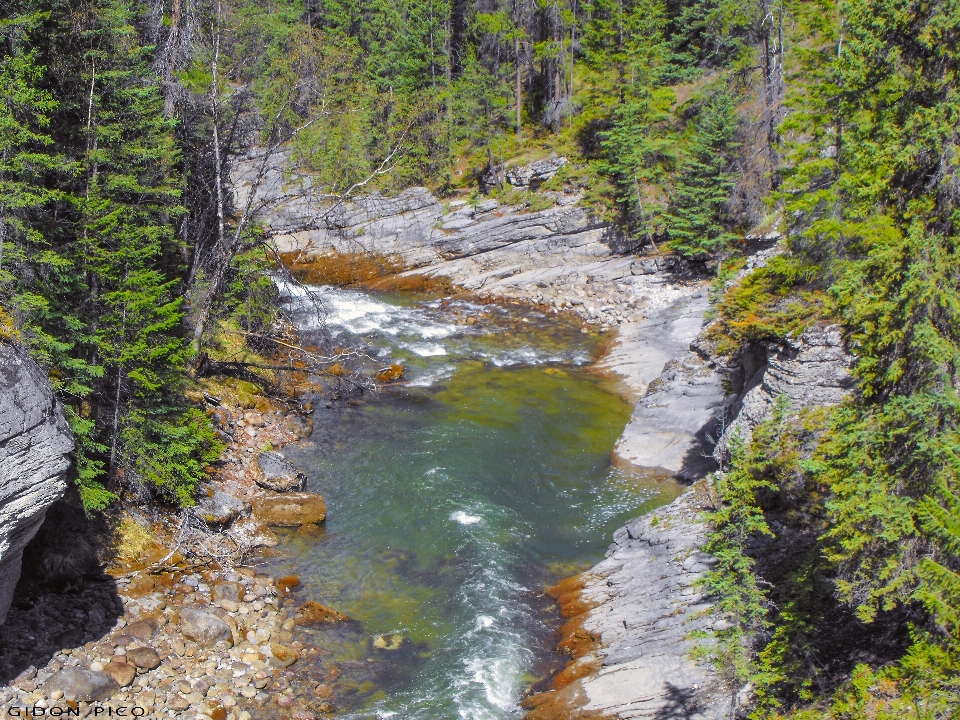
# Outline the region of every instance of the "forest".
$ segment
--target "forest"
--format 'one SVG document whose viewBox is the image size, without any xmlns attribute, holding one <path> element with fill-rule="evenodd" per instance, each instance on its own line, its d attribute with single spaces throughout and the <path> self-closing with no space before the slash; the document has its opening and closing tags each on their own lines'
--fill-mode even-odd
<svg viewBox="0 0 960 720">
<path fill-rule="evenodd" d="M 440 197 L 479 192 L 480 177 L 503 164 L 562 155 L 572 161 L 549 183 L 579 189 L 589 210 L 611 224 L 629 252 L 673 253 L 698 275 L 713 277 L 715 351 L 728 357 L 819 323 L 838 323 L 857 362 L 855 395 L 837 408 L 796 411 L 783 404 L 748 444 L 736 440 L 715 485 L 719 499 L 708 549 L 721 561 L 707 581 L 729 623 L 702 650 L 743 701 L 742 714 L 754 718 L 944 718 L 960 716 L 960 16 L 958 0 L 266 0 L 6 0 L 0 14 L 0 336 L 20 339 L 46 369 L 78 441 L 72 477 L 89 512 L 103 511 L 131 486 L 168 505 L 190 505 L 204 469 L 223 449 L 206 415 L 189 398 L 199 356 L 215 349 L 229 327 L 267 338 L 282 325 L 271 275 L 279 260 L 257 221 L 257 204 L 235 200 L 230 170 L 260 148 L 281 149 L 334 202 L 350 195 L 425 185 Z M 739 282 L 746 237 L 781 232 L 787 251 Z M 490 191 L 538 203 L 503 184 Z"/>
</svg>

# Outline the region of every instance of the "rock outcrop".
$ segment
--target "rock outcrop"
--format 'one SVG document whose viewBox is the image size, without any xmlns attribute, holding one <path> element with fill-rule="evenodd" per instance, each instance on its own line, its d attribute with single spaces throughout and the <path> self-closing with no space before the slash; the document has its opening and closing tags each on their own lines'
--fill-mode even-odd
<svg viewBox="0 0 960 720">
<path fill-rule="evenodd" d="M 768 417 L 778 397 L 785 396 L 792 409 L 839 404 L 851 391 L 855 383 L 851 371 L 855 358 L 845 351 L 839 327 L 835 326 L 815 327 L 806 330 L 798 338 L 787 338 L 781 343 L 767 343 L 745 354 L 733 378 L 735 388 L 742 383 L 742 390 L 728 402 L 727 416 L 733 418 L 725 430 L 720 445 L 722 450 L 733 433 L 737 431 L 745 441 L 749 441 L 754 427 Z"/>
<path fill-rule="evenodd" d="M 22 347 L 0 341 L 0 624 L 5 620 L 20 573 L 23 549 L 36 533 L 43 521 L 47 510 L 66 490 L 64 474 L 69 465 L 68 455 L 74 447 L 71 432 L 43 372 Z"/>
<path fill-rule="evenodd" d="M 687 656 L 697 643 L 690 634 L 711 628 L 710 604 L 696 583 L 715 561 L 699 550 L 705 539 L 705 525 L 698 519 L 705 497 L 703 485 L 692 488 L 671 504 L 631 522 L 616 532 L 605 560 L 558 589 L 558 599 L 567 620 L 560 645 L 573 654 L 572 664 L 554 679 L 554 689 L 527 699 L 528 720 L 575 720 L 598 717 L 641 718 L 681 717 L 690 720 L 719 720 L 730 716 L 729 701 L 707 667 L 691 662 Z"/>
<path fill-rule="evenodd" d="M 616 346 L 605 363 L 606 367 L 626 377 L 633 390 L 643 393 L 636 404 L 630 420 L 613 451 L 614 460 L 618 465 L 663 469 L 681 480 L 696 481 L 714 468 L 712 435 L 718 435 L 717 427 L 726 394 L 723 383 L 724 375 L 712 361 L 690 350 L 691 344 L 703 328 L 704 316 L 709 305 L 706 287 L 674 301 L 659 312 L 651 313 L 643 322 L 623 327 Z"/>
<path fill-rule="evenodd" d="M 535 190 L 543 183 L 555 176 L 568 161 L 565 157 L 534 161 L 528 165 L 522 166 L 507 167 L 499 166 L 487 171 L 481 179 L 481 188 L 485 191 L 493 189 L 503 181 L 515 188 L 527 188 Z"/>
<path fill-rule="evenodd" d="M 688 655 L 695 643 L 690 633 L 712 628 L 711 599 L 703 596 L 695 583 L 714 561 L 701 551 L 707 529 L 698 515 L 710 500 L 707 486 L 700 482 L 668 506 L 633 521 L 616 532 L 605 561 L 560 585 L 557 597 L 567 621 L 560 647 L 573 657 L 568 667 L 554 678 L 554 689 L 527 699 L 528 720 L 680 717 L 696 720 L 730 717 L 730 694 L 707 667 L 695 664 Z M 796 338 L 748 349 L 730 368 L 711 357 L 701 329 L 704 306 L 696 295 L 676 301 L 659 314 L 626 329 L 607 362 L 609 367 L 632 376 L 633 389 L 643 393 L 615 450 L 615 458 L 635 466 L 658 467 L 687 480 L 701 479 L 715 466 L 709 451 L 716 438 L 720 454 L 734 430 L 748 440 L 755 426 L 767 418 L 779 396 L 786 396 L 792 409 L 839 404 L 854 385 L 850 370 L 855 359 L 845 351 L 838 327 L 812 327 Z M 652 365 L 671 354 L 659 377 L 648 381 Z M 735 391 L 725 399 L 724 380 Z M 680 350 L 685 341 L 691 350 Z"/>
</svg>

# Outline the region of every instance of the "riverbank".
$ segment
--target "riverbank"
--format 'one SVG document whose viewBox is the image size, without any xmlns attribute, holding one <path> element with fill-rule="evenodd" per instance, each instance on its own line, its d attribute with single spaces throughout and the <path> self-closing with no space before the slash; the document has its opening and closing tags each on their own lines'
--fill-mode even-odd
<svg viewBox="0 0 960 720">
<path fill-rule="evenodd" d="M 203 386 L 221 396 L 199 393 L 223 438 L 230 442 L 217 466 L 208 468 L 208 478 L 196 507 L 180 516 L 130 506 L 120 530 L 120 559 L 103 573 L 52 585 L 42 583 L 23 589 L 0 632 L 1 670 L 8 683 L 0 687 L 0 705 L 9 713 L 78 711 L 81 717 L 114 711 L 150 717 L 192 717 L 211 720 L 245 720 L 274 717 L 278 712 L 302 720 L 335 711 L 338 698 L 337 669 L 322 662 L 323 649 L 311 637 L 313 627 L 349 622 L 349 618 L 297 594 L 297 578 L 273 578 L 253 568 L 282 541 L 249 509 L 261 499 L 279 496 L 257 485 L 265 481 L 259 458 L 311 434 L 310 409 L 251 393 L 229 382 Z M 198 517 L 204 519 L 203 531 L 185 532 Z"/>
<path fill-rule="evenodd" d="M 694 350 L 709 304 L 707 284 L 675 264 L 674 258 L 623 255 L 607 229 L 576 206 L 577 197 L 556 196 L 554 207 L 536 212 L 490 200 L 476 204 L 439 202 L 423 189 L 415 189 L 389 200 L 372 199 L 346 206 L 334 222 L 319 230 L 298 230 L 296 206 L 281 207 L 275 220 L 284 249 L 306 265 L 342 264 L 361 244 L 364 250 L 392 258 L 387 278 L 367 279 L 370 285 L 380 287 L 429 286 L 460 287 L 476 296 L 537 303 L 543 312 L 571 314 L 583 323 L 582 331 L 614 334 L 596 370 L 618 378 L 622 396 L 634 403 L 633 414 L 610 456 L 614 465 L 692 482 L 713 470 L 712 443 L 722 433 L 725 416 L 723 374 L 710 357 Z M 687 708 L 715 708 L 722 704 L 706 690 L 710 673 L 689 659 L 687 599 L 681 592 L 694 577 L 679 559 L 679 571 L 665 558 L 653 554 L 648 568 L 664 585 L 631 582 L 648 576 L 635 564 L 624 565 L 615 581 L 635 592 L 603 599 L 598 595 L 611 568 L 603 564 L 569 581 L 583 592 L 560 603 L 566 615 L 576 608 L 576 633 L 564 632 L 559 646 L 569 653 L 571 637 L 585 633 L 590 650 L 576 649 L 567 668 L 554 677 L 551 693 L 529 697 L 526 704 L 544 717 L 587 717 L 599 713 L 632 718 L 631 696 L 651 718 L 670 711 L 682 695 Z M 692 492 L 666 510 L 677 537 L 662 543 L 677 544 L 680 555 L 696 552 L 703 540 Z M 655 643 L 656 650 L 623 663 L 616 661 L 619 645 L 642 648 L 653 641 L 640 626 L 628 626 L 627 618 L 648 617 L 647 607 L 660 608 L 653 586 L 666 604 L 679 603 L 652 621 L 669 641 Z M 634 543 L 661 543 L 654 527 L 643 538 L 630 538 L 627 529 L 617 533 Z M 630 556 L 638 551 L 631 543 L 611 547 L 611 557 Z M 604 628 L 604 619 L 617 618 L 623 624 L 624 638 Z M 619 666 L 614 676 L 604 662 Z M 659 672 L 669 667 L 669 678 Z"/>
</svg>

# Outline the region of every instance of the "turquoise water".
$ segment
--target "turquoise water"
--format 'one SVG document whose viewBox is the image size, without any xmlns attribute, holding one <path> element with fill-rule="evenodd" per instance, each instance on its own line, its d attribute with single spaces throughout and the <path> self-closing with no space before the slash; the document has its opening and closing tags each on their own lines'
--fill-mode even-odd
<svg viewBox="0 0 960 720">
<path fill-rule="evenodd" d="M 295 572 L 303 581 L 300 597 L 315 599 L 352 616 L 361 624 L 327 631 L 319 642 L 344 691 L 337 699 L 340 717 L 366 718 L 495 720 L 522 716 L 518 704 L 527 688 L 557 666 L 552 650 L 558 615 L 542 589 L 602 559 L 612 532 L 627 519 L 673 499 L 677 486 L 617 471 L 609 463 L 610 450 L 629 418 L 630 406 L 587 369 L 597 340 L 573 327 L 516 307 L 499 308 L 463 302 L 446 304 L 370 295 L 359 291 L 322 289 L 329 330 L 342 345 L 362 344 L 376 363 L 400 362 L 407 368 L 404 381 L 356 405 L 319 403 L 313 438 L 284 453 L 309 475 L 308 489 L 325 495 L 329 516 L 322 527 L 289 532 L 282 559 L 273 562 L 272 573 Z"/>
</svg>

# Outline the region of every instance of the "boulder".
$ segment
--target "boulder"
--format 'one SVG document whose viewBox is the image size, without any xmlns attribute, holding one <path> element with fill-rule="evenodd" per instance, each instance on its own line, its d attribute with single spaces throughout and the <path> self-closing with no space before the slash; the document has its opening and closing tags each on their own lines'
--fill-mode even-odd
<svg viewBox="0 0 960 720">
<path fill-rule="evenodd" d="M 219 490 L 209 485 L 205 485 L 200 488 L 198 496 L 198 502 L 191 511 L 210 525 L 217 526 L 223 526 L 227 525 L 244 513 L 248 512 L 250 508 L 249 504 L 229 494 Z"/>
<path fill-rule="evenodd" d="M 23 347 L 0 341 L 0 624 L 5 620 L 20 573 L 23 549 L 40 528 L 47 510 L 66 490 L 64 474 L 69 465 L 68 453 L 72 451 L 74 445 L 71 432 L 43 371 L 29 356 Z"/>
<path fill-rule="evenodd" d="M 300 491 L 304 489 L 306 479 L 305 475 L 301 472 L 281 454 L 277 452 L 263 452 L 257 459 L 255 475 L 255 481 L 260 487 L 277 492 L 283 492 Z"/>
<path fill-rule="evenodd" d="M 263 547 L 273 547 L 279 544 L 279 538 L 262 523 L 254 517 L 243 517 L 234 522 L 226 532 L 232 538 L 242 547 L 248 548 Z"/>
<path fill-rule="evenodd" d="M 63 698 L 69 701 L 78 701 L 93 702 L 105 699 L 118 689 L 119 685 L 109 674 L 80 667 L 68 667 L 57 672 L 43 684 L 43 690 L 47 696 L 57 690 L 63 692 Z"/>
<path fill-rule="evenodd" d="M 268 525 L 284 527 L 295 527 L 307 524 L 323 522 L 326 515 L 326 506 L 323 497 L 318 494 L 298 492 L 268 497 L 258 498 L 253 501 L 253 510 L 255 517 Z"/>
<path fill-rule="evenodd" d="M 228 624 L 212 613 L 194 608 L 185 608 L 180 611 L 180 620 L 179 624 L 181 633 L 184 637 L 195 642 L 202 647 L 211 647 L 221 640 L 232 641 L 232 630 Z"/>
<path fill-rule="evenodd" d="M 563 166 L 567 164 L 567 159 L 563 157 L 536 161 L 527 165 L 503 169 L 497 168 L 484 174 L 481 184 L 485 192 L 498 185 L 501 173 L 504 180 L 512 186 L 518 188 L 528 188 L 536 190 L 544 182 L 556 175 Z"/>
</svg>

